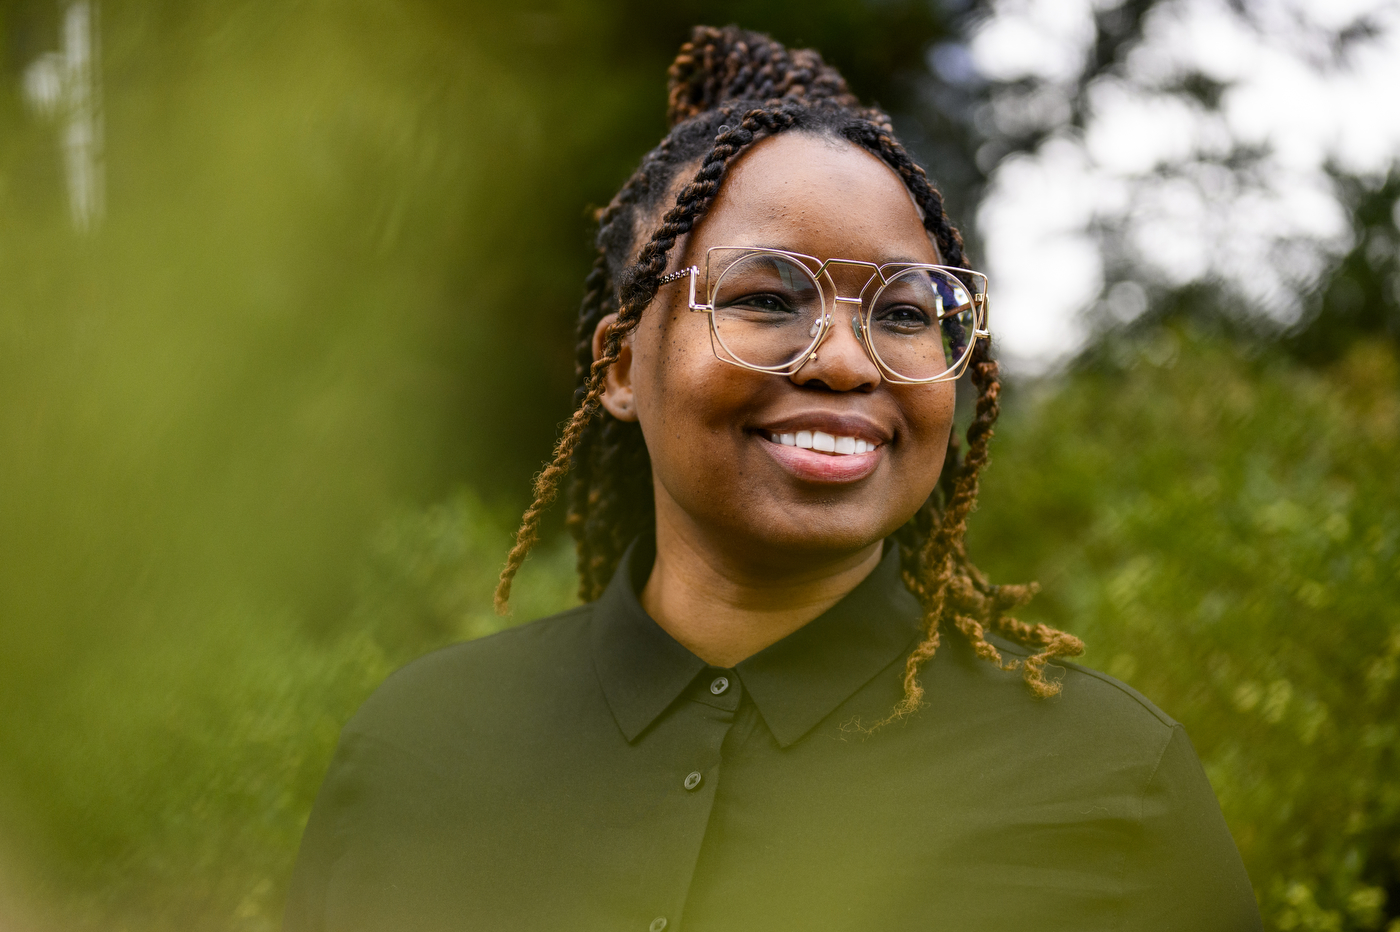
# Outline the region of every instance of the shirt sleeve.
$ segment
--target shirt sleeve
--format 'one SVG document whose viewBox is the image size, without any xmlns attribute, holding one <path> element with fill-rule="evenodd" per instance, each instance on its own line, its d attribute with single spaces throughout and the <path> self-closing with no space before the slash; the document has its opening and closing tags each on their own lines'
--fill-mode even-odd
<svg viewBox="0 0 1400 932">
<path fill-rule="evenodd" d="M 1250 932 L 1263 928 L 1253 890 L 1212 789 L 1182 725 L 1175 727 L 1143 795 L 1139 835 L 1127 852 L 1124 875 L 1125 911 L 1121 928 L 1128 932 L 1140 930 L 1180 930 L 1184 932 Z"/>
<path fill-rule="evenodd" d="M 363 780 L 357 765 L 361 744 L 354 735 L 347 734 L 342 737 L 318 794 L 303 835 L 287 898 L 283 926 L 284 932 L 325 932 L 328 893 L 333 869 L 348 847 L 346 814 L 363 794 Z"/>
</svg>

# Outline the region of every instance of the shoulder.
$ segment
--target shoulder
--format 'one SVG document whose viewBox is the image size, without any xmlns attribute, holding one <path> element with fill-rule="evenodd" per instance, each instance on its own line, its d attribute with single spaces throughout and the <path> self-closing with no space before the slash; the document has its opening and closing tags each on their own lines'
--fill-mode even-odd
<svg viewBox="0 0 1400 932">
<path fill-rule="evenodd" d="M 1122 898 L 1121 928 L 1259 929 L 1259 922 L 1250 885 L 1209 782 L 1184 728 L 1138 691 L 1112 677 L 1079 664 L 1061 662 L 1046 672 L 1062 686 L 1057 696 L 1033 699 L 1022 681 L 1020 671 L 1005 671 L 961 648 L 947 665 L 969 695 L 959 711 L 974 722 L 963 733 L 982 754 L 974 762 L 983 792 L 1002 803 L 1005 820 L 1023 819 L 1032 837 L 1052 827 L 1060 855 L 1068 859 L 1094 850 L 1114 852 Z M 1031 651 L 1000 638 L 989 638 L 1006 658 L 1025 659 Z"/>
<path fill-rule="evenodd" d="M 1140 728 L 1161 735 L 1164 741 L 1169 739 L 1172 731 L 1179 724 L 1136 689 L 1109 675 L 1080 664 L 1066 661 L 1059 661 L 1047 667 L 1047 677 L 1058 680 L 1061 688 L 1057 695 L 1043 701 L 1063 709 L 1063 714 L 1084 718 L 1086 724 L 1097 722 Z M 1022 660 L 1032 654 L 1029 649 L 998 636 L 988 637 L 1003 654 Z M 1020 681 L 1018 672 L 1011 675 Z"/>
<path fill-rule="evenodd" d="M 1019 759 L 1034 761 L 1052 769 L 1066 768 L 1134 775 L 1144 786 L 1180 726 L 1146 697 L 1115 678 L 1078 664 L 1063 661 L 1046 668 L 1046 676 L 1060 683 L 1059 694 L 1043 699 L 1035 698 L 1026 687 L 1020 670 L 1006 670 L 975 656 L 961 639 L 949 638 L 951 650 L 939 672 L 945 675 L 945 686 L 938 691 L 945 708 L 944 719 L 953 718 L 977 729 L 987 743 Z M 1032 652 L 1000 637 L 988 637 L 1007 660 L 1023 660 Z"/>
<path fill-rule="evenodd" d="M 512 718 L 511 711 L 528 705 L 532 696 L 552 695 L 597 684 L 588 642 L 592 605 L 585 605 L 475 640 L 449 645 L 412 661 L 389 676 L 355 713 L 345 731 L 372 736 L 394 736 L 398 744 L 416 732 L 436 730 L 443 725 L 460 724 L 466 719 Z"/>
<path fill-rule="evenodd" d="M 1040 702 L 1056 705 L 1073 737 L 1065 736 L 1061 739 L 1095 758 L 1116 759 L 1121 765 L 1131 759 L 1140 776 L 1144 771 L 1150 781 L 1169 749 L 1185 740 L 1184 728 L 1138 691 L 1109 675 L 1075 663 L 1063 662 L 1060 694 Z M 1116 746 L 1118 750 L 1106 750 L 1110 746 Z"/>
</svg>

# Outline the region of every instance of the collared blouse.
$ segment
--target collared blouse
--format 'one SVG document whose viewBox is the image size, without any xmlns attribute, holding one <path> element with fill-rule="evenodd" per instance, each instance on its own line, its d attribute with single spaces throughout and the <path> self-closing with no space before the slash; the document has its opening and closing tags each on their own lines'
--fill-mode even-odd
<svg viewBox="0 0 1400 932">
<path fill-rule="evenodd" d="M 927 705 L 905 721 L 870 731 L 899 701 L 904 658 L 918 639 L 919 605 L 903 585 L 893 545 L 872 574 L 823 616 L 729 670 L 708 666 L 665 633 L 641 608 L 636 593 L 651 568 L 652 552 L 635 544 L 602 598 L 574 610 L 424 657 L 390 677 L 347 725 L 306 830 L 287 906 L 287 932 L 370 930 L 567 930 L 573 932 L 713 932 L 855 930 L 1249 930 L 1261 928 L 1254 895 L 1211 788 L 1182 727 L 1129 687 L 1089 669 L 1065 663 L 1060 696 L 1036 701 L 1016 674 L 976 658 L 960 638 L 948 637 L 922 674 Z M 998 640 L 1008 656 L 1025 651 Z"/>
</svg>

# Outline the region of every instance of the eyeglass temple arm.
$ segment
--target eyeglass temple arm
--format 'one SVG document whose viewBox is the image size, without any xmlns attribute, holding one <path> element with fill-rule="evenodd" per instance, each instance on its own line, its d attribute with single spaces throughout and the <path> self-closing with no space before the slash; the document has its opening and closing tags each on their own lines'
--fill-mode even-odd
<svg viewBox="0 0 1400 932">
<path fill-rule="evenodd" d="M 696 299 L 696 291 L 697 281 L 700 271 L 698 266 L 693 265 L 685 269 L 662 276 L 657 284 L 662 285 L 676 281 L 685 276 L 689 276 L 689 308 L 693 311 L 709 312 L 713 311 L 713 306 L 697 304 Z"/>
<path fill-rule="evenodd" d="M 658 286 L 668 284 L 679 280 L 684 277 L 689 276 L 690 280 L 689 289 L 689 306 L 691 310 L 709 312 L 713 310 L 713 305 L 701 305 L 696 303 L 696 283 L 700 271 L 698 266 L 694 266 L 661 276 L 658 280 Z"/>
<path fill-rule="evenodd" d="M 697 304 L 696 297 L 696 290 L 698 277 L 700 273 L 700 269 L 693 265 L 687 269 L 683 271 L 689 275 L 689 306 L 692 311 L 696 311 L 709 312 L 713 311 L 713 305 L 707 305 Z"/>
</svg>

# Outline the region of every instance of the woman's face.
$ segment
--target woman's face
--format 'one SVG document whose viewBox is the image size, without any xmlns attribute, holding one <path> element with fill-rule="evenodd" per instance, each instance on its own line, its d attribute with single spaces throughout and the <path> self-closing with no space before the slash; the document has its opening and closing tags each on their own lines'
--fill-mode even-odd
<svg viewBox="0 0 1400 932">
<path fill-rule="evenodd" d="M 832 310 L 834 327 L 813 360 L 789 377 L 754 372 L 719 361 L 710 346 L 708 315 L 688 310 L 688 282 L 684 279 L 661 287 L 610 374 L 604 403 L 614 415 L 640 422 L 653 467 L 658 521 L 704 538 L 732 555 L 772 566 L 800 558 L 837 558 L 868 548 L 907 521 L 931 493 L 942 468 L 954 412 L 954 385 L 890 385 L 864 350 L 840 304 Z M 940 261 L 911 197 L 897 175 L 875 156 L 847 142 L 790 132 L 760 141 L 734 163 L 711 209 L 673 257 L 671 270 L 704 263 L 711 246 L 755 246 L 777 248 L 823 259 L 835 257 L 880 263 Z M 806 431 L 865 441 L 874 451 L 842 455 L 781 444 L 780 435 Z M 870 273 L 854 267 L 835 267 L 831 274 L 840 295 L 856 296 Z"/>
</svg>

